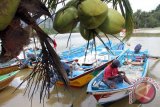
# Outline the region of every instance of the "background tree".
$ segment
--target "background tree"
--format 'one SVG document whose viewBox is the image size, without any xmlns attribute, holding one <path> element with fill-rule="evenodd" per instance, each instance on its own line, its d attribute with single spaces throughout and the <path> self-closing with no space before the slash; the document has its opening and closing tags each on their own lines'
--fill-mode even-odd
<svg viewBox="0 0 160 107">
<path fill-rule="evenodd" d="M 150 11 L 152 12 L 147 12 L 139 10 L 137 10 L 134 14 L 134 20 L 135 26 L 133 27 L 138 28 L 147 28 L 160 27 L 160 5 L 158 5 L 155 10 Z"/>
</svg>

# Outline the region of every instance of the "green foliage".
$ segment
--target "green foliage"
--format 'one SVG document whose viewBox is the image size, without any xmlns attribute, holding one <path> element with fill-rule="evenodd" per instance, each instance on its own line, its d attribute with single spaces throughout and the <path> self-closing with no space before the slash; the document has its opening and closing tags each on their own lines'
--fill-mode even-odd
<svg viewBox="0 0 160 107">
<path fill-rule="evenodd" d="M 151 11 L 152 12 L 145 12 L 140 10 L 136 10 L 138 11 L 134 13 L 134 18 L 135 28 L 148 28 L 159 27 L 160 25 L 160 4 L 156 9 Z"/>
</svg>

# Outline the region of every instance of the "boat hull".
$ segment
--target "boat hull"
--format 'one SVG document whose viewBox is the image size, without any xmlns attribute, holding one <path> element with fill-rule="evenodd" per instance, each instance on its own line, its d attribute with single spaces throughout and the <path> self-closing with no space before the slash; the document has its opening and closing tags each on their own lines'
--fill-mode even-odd
<svg viewBox="0 0 160 107">
<path fill-rule="evenodd" d="M 7 74 L 16 70 L 19 70 L 19 65 L 15 65 L 7 67 L 4 68 L 0 68 L 0 75 L 2 75 Z"/>
<path fill-rule="evenodd" d="M 19 71 L 15 71 L 1 76 L 0 77 L 0 90 L 1 90 L 7 87 L 8 85 L 9 87 L 9 85 L 15 77 L 16 75 Z"/>
<path fill-rule="evenodd" d="M 112 62 L 110 61 L 102 65 L 87 72 L 77 77 L 69 79 L 69 86 L 73 87 L 77 87 L 78 88 L 82 87 L 87 84 L 90 80 L 94 78 L 94 76 L 98 74 L 100 70 L 101 70 L 105 67 L 110 63 Z M 64 85 L 63 82 L 59 81 L 56 83 L 59 85 Z"/>
<path fill-rule="evenodd" d="M 103 93 L 95 94 L 93 95 L 94 97 L 97 101 L 99 103 L 102 105 L 104 104 L 108 104 L 113 103 L 124 98 L 129 96 L 129 94 L 127 90 L 122 90 L 124 91 L 109 93 L 110 92 L 106 93 L 101 94 Z"/>
<path fill-rule="evenodd" d="M 73 87 L 81 87 L 87 84 L 94 76 L 93 77 L 92 73 L 88 73 L 90 74 L 87 74 L 83 76 L 78 78 L 79 79 L 69 80 L 69 85 Z M 62 85 L 64 85 L 63 82 L 59 81 L 58 80 L 57 84 Z"/>
<path fill-rule="evenodd" d="M 130 88 L 131 86 L 125 82 L 117 84 L 118 89 L 114 89 L 106 88 L 109 86 L 107 86 L 101 81 L 103 77 L 103 71 L 102 71 L 93 79 L 92 79 L 87 88 L 87 93 L 88 93 L 94 96 L 97 101 L 101 104 L 112 103 L 124 98 L 125 96 L 126 98 L 129 94 Z M 128 68 L 126 64 L 126 66 L 124 65 L 120 67 L 123 67 L 119 70 L 121 71 L 125 71 L 126 74 L 128 78 L 134 81 L 139 78 L 143 78 L 146 77 L 148 68 L 148 62 L 149 64 L 148 58 L 144 61 L 146 62 L 142 65 L 138 65 L 128 66 Z M 124 61 L 127 55 L 127 58 L 129 58 L 129 55 L 133 56 L 132 51 L 128 51 L 127 53 L 123 55 L 118 57 L 118 58 L 120 61 Z M 133 54 L 139 56 L 140 56 L 144 54 L 148 54 L 148 51 L 145 51 L 138 54 Z"/>
<path fill-rule="evenodd" d="M 99 63 L 101 63 L 101 64 L 96 66 L 96 67 L 93 68 L 84 72 L 85 73 L 80 74 L 77 76 L 73 77 L 69 77 L 69 86 L 76 87 L 81 87 L 87 84 L 94 77 L 103 69 L 115 58 L 118 57 L 119 54 L 123 53 L 124 50 L 119 48 L 118 49 L 119 44 L 114 45 L 110 48 L 114 50 L 112 50 L 112 55 L 110 52 L 106 52 L 104 45 L 103 44 L 99 46 L 97 46 L 96 50 L 97 48 L 97 54 L 96 52 L 97 56 L 95 57 L 101 57 L 100 59 L 104 60 L 104 63 L 103 61 Z M 79 62 L 82 62 L 80 61 L 84 62 L 85 57 L 83 56 L 85 56 L 85 52 L 80 52 L 80 53 L 79 57 L 78 54 L 73 55 L 72 57 L 75 57 L 79 59 Z M 60 85 L 64 85 L 62 81 L 58 81 L 57 84 Z M 108 42 L 106 43 L 104 43 L 108 46 L 110 46 L 110 43 Z M 87 54 L 93 53 L 89 51 Z M 72 60 L 75 58 L 71 58 Z M 81 57 L 82 59 L 81 61 L 80 59 Z M 91 62 L 93 61 L 94 63 L 93 59 Z M 99 51 L 99 55 L 98 53 Z M 90 57 L 89 55 L 88 57 Z M 77 72 L 76 70 L 75 72 Z M 67 57 L 66 58 L 67 60 Z"/>
</svg>

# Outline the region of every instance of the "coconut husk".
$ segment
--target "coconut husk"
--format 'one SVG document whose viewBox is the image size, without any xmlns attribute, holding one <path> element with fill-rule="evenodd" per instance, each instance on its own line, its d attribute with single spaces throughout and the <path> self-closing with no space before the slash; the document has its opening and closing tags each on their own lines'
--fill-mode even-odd
<svg viewBox="0 0 160 107">
<path fill-rule="evenodd" d="M 108 10 L 108 8 L 107 4 L 106 4 L 100 0 L 85 0 L 81 2 L 78 6 L 78 13 L 80 22 L 84 24 L 82 25 L 84 25 L 86 29 L 95 29 L 100 25 L 102 24 L 105 19 L 107 15 L 106 14 Z"/>
<path fill-rule="evenodd" d="M 98 27 L 103 33 L 108 34 L 116 34 L 120 32 L 124 27 L 125 23 L 125 20 L 123 16 L 116 10 L 109 8 L 108 11 L 107 16 L 103 23 Z"/>
<path fill-rule="evenodd" d="M 74 28 L 75 28 L 77 24 L 78 12 L 76 8 L 74 7 L 63 7 L 65 8 L 60 9 L 55 16 L 53 24 L 53 28 L 59 33 L 68 33 L 72 31 L 73 29 Z"/>
<path fill-rule="evenodd" d="M 96 35 L 92 32 L 94 31 L 90 29 L 86 29 L 80 22 L 79 30 L 82 37 L 86 40 L 90 40 L 94 38 L 95 36 Z"/>
<path fill-rule="evenodd" d="M 10 24 L 5 30 L 0 32 L 1 33 L 2 47 L 3 47 L 2 52 L 0 56 L 0 61 L 1 63 L 4 62 L 8 61 L 18 56 L 23 49 L 24 46 L 28 45 L 30 40 L 29 39 L 29 33 L 23 29 L 21 25 L 20 24 L 20 19 L 18 18 L 14 18 Z"/>
</svg>

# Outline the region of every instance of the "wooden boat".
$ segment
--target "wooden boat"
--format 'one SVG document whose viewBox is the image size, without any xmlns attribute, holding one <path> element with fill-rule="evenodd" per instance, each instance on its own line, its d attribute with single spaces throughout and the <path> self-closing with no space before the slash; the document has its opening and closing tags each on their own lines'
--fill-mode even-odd
<svg viewBox="0 0 160 107">
<path fill-rule="evenodd" d="M 125 82 L 117 84 L 117 88 L 115 89 L 111 89 L 106 85 L 102 82 L 103 74 L 104 71 L 103 70 L 89 82 L 87 89 L 87 93 L 92 94 L 99 103 L 102 104 L 111 103 L 119 100 L 129 95 L 128 91 L 129 89 L 132 85 L 130 85 Z M 124 53 L 126 54 L 123 54 L 117 58 L 121 63 L 122 65 L 119 69 L 119 71 L 125 71 L 126 75 L 130 81 L 133 81 L 139 78 L 142 78 L 146 76 L 147 74 L 148 62 L 148 58 L 146 58 L 142 65 L 138 64 L 141 62 L 133 62 L 134 65 L 127 65 L 125 62 L 126 58 L 129 59 L 138 57 L 142 57 L 144 54 L 147 55 L 148 55 L 148 51 L 138 52 L 140 53 L 136 54 L 132 51 L 129 50 Z"/>
<path fill-rule="evenodd" d="M 0 76 L 0 90 L 1 90 L 7 87 L 12 81 L 15 77 L 16 75 L 19 71 L 18 69 L 17 71 L 16 71 L 3 75 Z"/>
<path fill-rule="evenodd" d="M 110 63 L 111 60 L 115 58 L 122 53 L 123 53 L 124 50 L 112 50 L 112 52 L 113 54 L 110 53 L 105 51 L 102 51 L 103 49 L 101 51 L 97 51 L 96 58 L 96 62 L 95 60 L 91 58 L 91 60 L 94 62 L 88 63 L 83 63 L 79 64 L 81 65 L 79 70 L 73 70 L 71 74 L 68 76 L 69 80 L 69 85 L 73 87 L 81 87 L 85 85 L 96 75 L 97 75 L 100 70 L 101 70 Z M 59 84 L 63 85 L 64 84 L 60 81 L 58 81 L 57 84 Z M 84 55 L 83 57 L 81 57 L 83 61 L 85 57 Z M 96 55 L 91 55 L 94 56 Z M 88 53 L 87 55 L 89 55 Z M 87 56 L 86 58 L 88 58 Z M 80 58 L 79 59 L 80 61 Z"/>
<path fill-rule="evenodd" d="M 2 68 L 0 68 L 0 76 L 11 72 L 19 69 L 19 64 L 15 65 Z"/>
<path fill-rule="evenodd" d="M 21 69 L 19 67 L 20 65 L 18 60 L 16 59 L 14 59 L 10 61 L 3 64 L 0 64 L 0 75 L 2 75 L 7 74 L 16 70 L 17 70 Z M 37 49 L 36 54 L 40 54 L 40 50 L 38 50 Z M 25 62 L 26 59 L 24 59 L 20 58 L 21 61 L 24 62 Z M 37 63 L 35 62 L 37 61 L 33 62 L 33 64 Z M 21 54 L 24 54 L 22 53 L 19 55 L 22 56 Z"/>
<path fill-rule="evenodd" d="M 16 60 L 12 60 L 8 62 L 3 64 L 0 64 L 0 75 L 3 75 L 11 72 L 19 69 L 19 65 Z"/>
</svg>

